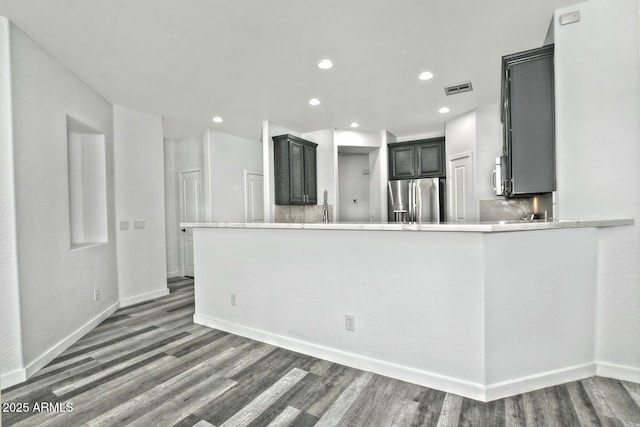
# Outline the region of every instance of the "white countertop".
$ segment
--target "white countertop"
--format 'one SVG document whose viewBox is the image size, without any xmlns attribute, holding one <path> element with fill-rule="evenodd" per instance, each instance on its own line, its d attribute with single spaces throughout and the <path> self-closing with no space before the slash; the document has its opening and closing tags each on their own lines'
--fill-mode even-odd
<svg viewBox="0 0 640 427">
<path fill-rule="evenodd" d="M 181 223 L 181 227 L 190 228 L 232 228 L 255 229 L 299 229 L 322 230 L 358 230 L 381 231 L 403 231 L 480 232 L 484 233 L 558 229 L 596 227 L 605 227 L 633 225 L 634 219 L 585 219 L 581 220 L 535 221 L 509 221 L 466 223 L 421 224 L 413 223 L 290 223 Z"/>
</svg>

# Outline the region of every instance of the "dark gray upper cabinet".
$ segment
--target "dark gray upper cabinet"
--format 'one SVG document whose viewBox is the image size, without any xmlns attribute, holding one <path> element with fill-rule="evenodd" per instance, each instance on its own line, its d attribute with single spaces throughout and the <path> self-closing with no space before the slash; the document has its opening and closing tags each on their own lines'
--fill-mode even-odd
<svg viewBox="0 0 640 427">
<path fill-rule="evenodd" d="M 554 101 L 554 45 L 549 45 L 544 47 L 502 57 L 502 118 L 504 129 L 504 153 L 506 157 L 505 192 L 507 196 L 513 196 L 552 192 L 556 189 L 555 176 Z"/>
<path fill-rule="evenodd" d="M 444 138 L 435 138 L 437 139 L 424 140 L 416 144 L 417 158 L 417 178 L 428 177 L 437 177 L 444 176 L 445 174 L 444 166 L 445 162 L 444 158 L 445 154 L 444 149 Z"/>
<path fill-rule="evenodd" d="M 389 179 L 404 179 L 434 177 L 440 177 L 445 175 L 444 165 L 445 139 L 441 137 L 421 140 L 390 144 L 388 145 L 389 155 Z"/>
<path fill-rule="evenodd" d="M 274 167 L 275 189 L 275 205 L 302 205 L 317 204 L 316 152 L 317 144 L 289 134 L 272 137 L 274 144 Z"/>
<path fill-rule="evenodd" d="M 415 175 L 415 145 L 408 145 L 396 146 L 389 145 L 389 174 L 392 179 L 413 178 Z"/>
</svg>

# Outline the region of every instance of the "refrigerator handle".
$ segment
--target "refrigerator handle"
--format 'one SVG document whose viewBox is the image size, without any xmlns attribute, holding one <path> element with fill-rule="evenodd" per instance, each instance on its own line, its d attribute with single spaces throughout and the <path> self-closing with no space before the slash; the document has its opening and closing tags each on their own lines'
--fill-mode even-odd
<svg viewBox="0 0 640 427">
<path fill-rule="evenodd" d="M 414 182 L 414 222 L 420 222 L 422 218 L 422 204 L 423 204 L 421 188 L 418 182 Z"/>
<path fill-rule="evenodd" d="M 408 202 L 407 211 L 407 222 L 412 222 L 413 220 L 413 181 L 409 181 L 408 188 L 408 199 L 407 197 Z"/>
<path fill-rule="evenodd" d="M 411 222 L 412 214 L 412 194 L 411 196 L 412 183 L 410 180 L 407 187 L 407 193 L 408 191 L 407 198 L 407 205 L 406 222 Z"/>
<path fill-rule="evenodd" d="M 410 185 L 409 194 L 409 222 L 415 222 L 416 220 L 416 183 L 415 181 L 411 181 Z"/>
</svg>

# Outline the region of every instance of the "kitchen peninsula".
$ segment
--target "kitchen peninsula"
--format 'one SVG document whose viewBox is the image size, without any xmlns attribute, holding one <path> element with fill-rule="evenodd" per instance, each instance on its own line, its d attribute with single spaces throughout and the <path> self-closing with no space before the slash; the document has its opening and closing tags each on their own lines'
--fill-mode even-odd
<svg viewBox="0 0 640 427">
<path fill-rule="evenodd" d="M 573 221 L 458 224 L 276 224 L 182 223 L 194 229 L 195 273 L 195 322 L 317 357 L 480 400 L 486 401 L 596 374 L 594 347 L 595 334 L 599 238 L 603 228 L 633 225 L 633 220 Z"/>
</svg>

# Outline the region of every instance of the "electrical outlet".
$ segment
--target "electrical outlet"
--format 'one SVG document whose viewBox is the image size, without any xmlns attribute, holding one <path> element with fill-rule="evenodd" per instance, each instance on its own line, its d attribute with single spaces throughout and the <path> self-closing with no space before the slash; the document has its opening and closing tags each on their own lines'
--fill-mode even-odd
<svg viewBox="0 0 640 427">
<path fill-rule="evenodd" d="M 355 326 L 356 328 L 355 321 L 355 316 L 353 315 L 345 315 L 345 329 L 348 331 L 355 331 Z"/>
<path fill-rule="evenodd" d="M 98 289 L 94 289 L 93 295 L 94 297 L 94 302 L 98 301 L 100 297 L 100 291 Z"/>
<path fill-rule="evenodd" d="M 136 229 L 145 229 L 146 223 L 145 225 L 145 220 L 134 220 L 133 223 L 133 228 Z"/>
<path fill-rule="evenodd" d="M 231 293 L 230 295 L 230 299 L 231 305 L 236 306 L 237 304 L 236 294 L 235 293 Z"/>
<path fill-rule="evenodd" d="M 121 231 L 125 231 L 129 230 L 129 221 L 120 221 L 120 229 Z"/>
</svg>

